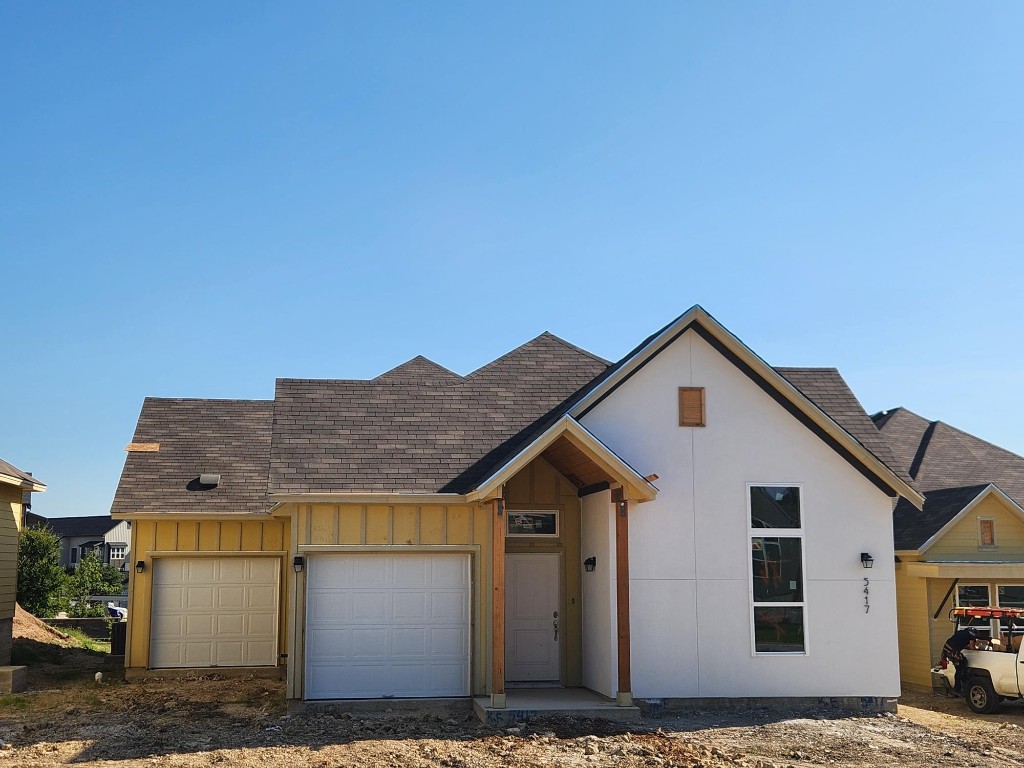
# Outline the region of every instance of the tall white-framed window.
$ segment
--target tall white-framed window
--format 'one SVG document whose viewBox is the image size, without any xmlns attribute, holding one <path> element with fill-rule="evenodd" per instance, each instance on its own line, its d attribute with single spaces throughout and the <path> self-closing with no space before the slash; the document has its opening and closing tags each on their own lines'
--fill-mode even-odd
<svg viewBox="0 0 1024 768">
<path fill-rule="evenodd" d="M 802 486 L 798 484 L 749 483 L 747 487 L 751 573 L 750 581 L 752 650 L 755 655 L 807 654 L 806 623 L 804 541 Z"/>
</svg>

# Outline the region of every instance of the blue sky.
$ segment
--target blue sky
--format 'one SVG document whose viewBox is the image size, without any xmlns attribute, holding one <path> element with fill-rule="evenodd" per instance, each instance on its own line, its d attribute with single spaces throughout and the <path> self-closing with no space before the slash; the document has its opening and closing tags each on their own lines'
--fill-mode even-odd
<svg viewBox="0 0 1024 768">
<path fill-rule="evenodd" d="M 0 455 L 50 484 L 34 505 L 45 516 L 107 513 L 143 396 L 270 398 L 276 376 L 368 378 L 420 352 L 464 374 L 546 329 L 612 360 L 693 304 L 700 303 L 771 364 L 838 366 L 869 411 L 902 404 L 1024 454 L 1021 293 L 1024 286 L 1024 6 L 1018 4 L 882 3 L 287 3 L 223 2 L 156 4 L 7 3 L 0 6 L 0 254 L 4 288 Z"/>
</svg>

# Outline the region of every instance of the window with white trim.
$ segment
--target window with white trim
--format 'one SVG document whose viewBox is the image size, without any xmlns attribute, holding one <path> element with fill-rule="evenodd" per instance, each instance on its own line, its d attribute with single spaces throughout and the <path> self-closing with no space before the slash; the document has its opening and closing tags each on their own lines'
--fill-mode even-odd
<svg viewBox="0 0 1024 768">
<path fill-rule="evenodd" d="M 997 604 L 1000 607 L 1024 608 L 1024 584 L 1000 584 L 996 586 Z M 1014 623 L 1011 630 L 1011 623 L 1009 619 L 1000 619 L 1000 634 L 1012 634 L 1015 641 L 1015 646 L 1019 647 L 1020 638 L 1024 631 L 1020 621 Z"/>
<path fill-rule="evenodd" d="M 956 592 L 956 607 L 981 607 L 993 605 L 988 584 L 958 584 Z M 994 623 L 999 621 L 982 618 L 971 618 L 969 624 L 963 625 L 974 627 L 983 634 L 991 635 Z"/>
<path fill-rule="evenodd" d="M 123 560 L 126 555 L 126 546 L 118 546 L 112 545 L 109 549 L 109 560 Z"/>
<path fill-rule="evenodd" d="M 801 654 L 806 652 L 805 633 L 805 600 L 801 487 L 791 485 L 752 485 L 748 485 L 751 557 L 752 635 L 755 654 Z M 772 535 L 765 535 L 770 528 Z"/>
</svg>

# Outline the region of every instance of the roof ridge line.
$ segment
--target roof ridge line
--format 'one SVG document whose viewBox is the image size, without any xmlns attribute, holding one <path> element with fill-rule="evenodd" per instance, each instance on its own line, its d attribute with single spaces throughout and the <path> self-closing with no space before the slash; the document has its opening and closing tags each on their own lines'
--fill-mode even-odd
<svg viewBox="0 0 1024 768">
<path fill-rule="evenodd" d="M 607 366 L 613 365 L 612 361 L 603 358 L 593 353 L 588 350 L 570 342 L 559 336 L 549 331 L 545 331 L 536 338 L 543 336 L 547 336 L 567 347 L 584 355 L 594 360 Z"/>
</svg>

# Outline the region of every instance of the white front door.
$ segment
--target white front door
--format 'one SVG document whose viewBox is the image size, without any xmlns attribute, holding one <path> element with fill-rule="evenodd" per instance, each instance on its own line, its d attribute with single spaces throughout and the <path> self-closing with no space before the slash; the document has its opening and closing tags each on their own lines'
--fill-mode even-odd
<svg viewBox="0 0 1024 768">
<path fill-rule="evenodd" d="M 560 555 L 556 553 L 532 554 L 511 553 L 506 556 L 506 598 L 505 611 L 506 637 L 505 641 L 506 669 L 505 677 L 507 682 L 548 681 L 558 682 L 560 676 L 560 621 L 559 610 L 560 582 L 559 575 Z"/>
</svg>

